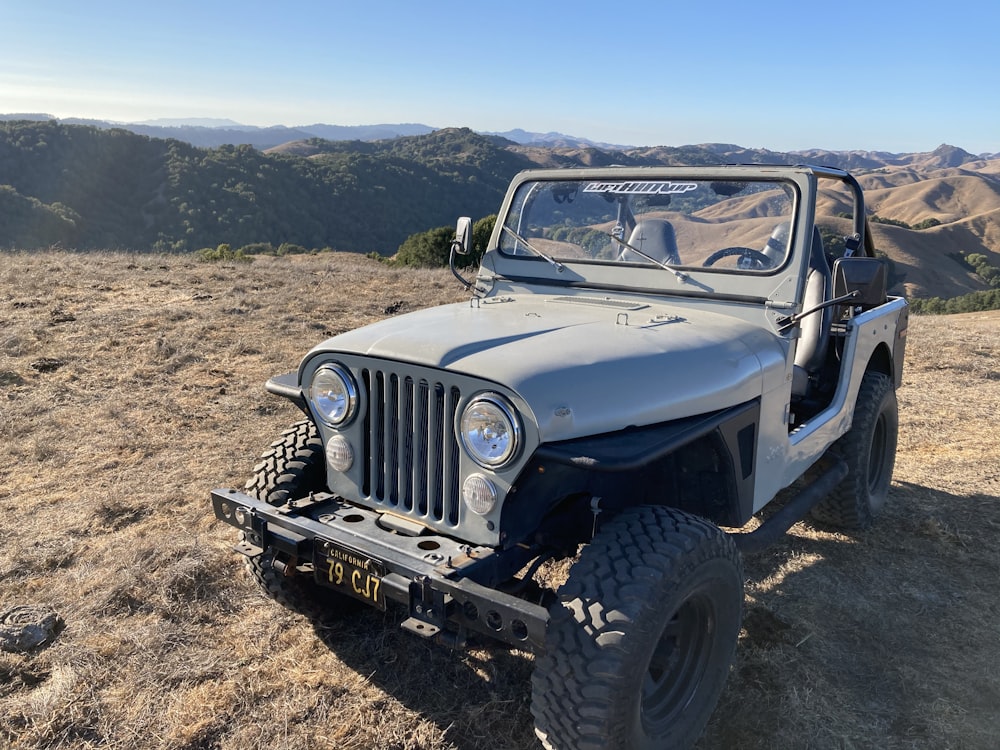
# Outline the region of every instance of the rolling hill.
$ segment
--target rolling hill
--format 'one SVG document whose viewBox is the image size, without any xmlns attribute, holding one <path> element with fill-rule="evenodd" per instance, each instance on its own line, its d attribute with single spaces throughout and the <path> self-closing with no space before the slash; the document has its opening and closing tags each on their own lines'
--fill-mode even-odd
<svg viewBox="0 0 1000 750">
<path fill-rule="evenodd" d="M 978 156 L 945 144 L 929 153 L 903 154 L 819 151 L 782 153 L 727 144 L 704 144 L 675 147 L 610 148 L 549 136 L 547 143 L 520 142 L 459 127 L 377 140 L 335 140 L 346 132 L 333 126 L 311 126 L 321 137 L 296 127 L 271 134 L 281 143 L 263 150 L 244 144 L 202 148 L 176 138 L 156 138 L 120 128 L 108 129 L 49 120 L 0 120 L 0 248 L 34 249 L 55 246 L 84 250 L 108 249 L 184 252 L 226 243 L 234 247 L 263 243 L 391 255 L 409 235 L 452 223 L 459 214 L 481 217 L 494 212 L 512 175 L 525 168 L 619 164 L 818 163 L 851 169 L 865 188 L 876 247 L 893 261 L 894 291 L 917 297 L 951 297 L 990 288 L 963 258 L 978 253 L 1000 268 L 1000 158 Z M 831 203 L 823 210 L 834 217 L 845 207 Z M 388 132 L 408 127 L 419 130 L 427 126 L 385 126 Z M 514 133 L 521 141 L 531 134 Z"/>
</svg>

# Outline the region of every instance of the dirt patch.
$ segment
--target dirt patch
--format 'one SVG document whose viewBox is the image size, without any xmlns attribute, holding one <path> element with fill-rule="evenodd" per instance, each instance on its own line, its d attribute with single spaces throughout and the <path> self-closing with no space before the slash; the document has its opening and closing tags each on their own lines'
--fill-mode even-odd
<svg viewBox="0 0 1000 750">
<path fill-rule="evenodd" d="M 68 748 L 409 749 L 534 747 L 530 702 L 531 657 L 491 645 L 453 653 L 399 631 L 398 614 L 367 611 L 320 629 L 260 598 L 232 551 L 233 535 L 213 519 L 207 493 L 211 488 L 242 485 L 261 451 L 298 417 L 294 407 L 263 392 L 265 378 L 294 369 L 303 353 L 325 336 L 396 314 L 462 298 L 448 271 L 394 271 L 364 257 L 340 254 L 257 259 L 251 264 L 204 264 L 179 256 L 46 253 L 3 255 L 0 270 L 0 568 L 0 611 L 25 601 L 60 612 L 66 627 L 52 644 L 36 653 L 0 654 L 0 745 L 25 750 Z M 873 531 L 849 535 L 804 522 L 772 549 L 747 561 L 747 609 L 736 665 L 701 748 L 993 748 L 1000 733 L 1000 596 L 995 585 L 1000 564 L 1000 429 L 1000 314 L 913 319 L 900 401 L 902 426 L 895 479 L 885 515 Z"/>
</svg>

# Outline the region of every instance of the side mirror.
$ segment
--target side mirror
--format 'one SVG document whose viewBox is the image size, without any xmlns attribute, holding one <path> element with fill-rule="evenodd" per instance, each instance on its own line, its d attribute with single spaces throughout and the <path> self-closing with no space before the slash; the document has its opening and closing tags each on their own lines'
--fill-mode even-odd
<svg viewBox="0 0 1000 750">
<path fill-rule="evenodd" d="M 449 256 L 449 266 L 452 273 L 463 285 L 468 290 L 474 290 L 473 284 L 464 278 L 458 271 L 456 267 L 456 254 L 465 255 L 469 255 L 471 251 L 472 233 L 472 221 L 470 217 L 460 217 L 457 221 L 455 238 L 451 241 Z"/>
<path fill-rule="evenodd" d="M 472 219 L 469 217 L 460 217 L 457 221 L 455 242 L 454 247 L 456 252 L 462 255 L 469 255 L 471 251 L 472 231 Z"/>
<path fill-rule="evenodd" d="M 836 259 L 833 266 L 834 284 L 834 296 L 838 298 L 850 294 L 854 294 L 849 305 L 869 308 L 883 304 L 887 298 L 887 281 L 885 264 L 879 258 L 863 257 L 846 257 Z"/>
</svg>

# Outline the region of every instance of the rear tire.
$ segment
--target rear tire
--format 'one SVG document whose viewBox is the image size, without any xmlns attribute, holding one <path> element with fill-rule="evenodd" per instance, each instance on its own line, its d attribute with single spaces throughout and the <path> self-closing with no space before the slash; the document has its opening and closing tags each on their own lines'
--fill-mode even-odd
<svg viewBox="0 0 1000 750">
<path fill-rule="evenodd" d="M 849 474 L 832 493 L 812 510 L 813 517 L 825 524 L 850 529 L 865 529 L 871 526 L 875 518 L 884 507 L 888 494 L 893 470 L 898 437 L 898 409 L 893 380 L 889 375 L 871 371 L 864 374 L 857 399 L 851 429 L 835 443 L 832 450 L 848 464 Z"/>
<path fill-rule="evenodd" d="M 732 540 L 717 527 L 697 517 L 673 509 L 648 506 L 626 510 L 605 526 L 582 552 L 551 608 L 544 654 L 538 658 L 532 681 L 532 711 L 539 740 L 550 750 L 576 748 L 658 749 L 691 747 L 703 732 L 727 679 L 741 624 L 743 593 L 742 560 Z"/>
<path fill-rule="evenodd" d="M 290 500 L 305 497 L 311 492 L 326 491 L 325 460 L 322 442 L 312 421 L 304 420 L 285 430 L 262 456 L 245 488 L 247 494 L 272 505 L 282 505 Z M 246 559 L 246 569 L 265 594 L 289 609 L 304 615 L 313 620 L 327 620 L 343 611 L 355 609 L 357 605 L 352 600 L 318 584 L 309 576 L 293 571 L 298 561 L 289 559 L 272 548 L 268 548 L 259 556 Z"/>
</svg>

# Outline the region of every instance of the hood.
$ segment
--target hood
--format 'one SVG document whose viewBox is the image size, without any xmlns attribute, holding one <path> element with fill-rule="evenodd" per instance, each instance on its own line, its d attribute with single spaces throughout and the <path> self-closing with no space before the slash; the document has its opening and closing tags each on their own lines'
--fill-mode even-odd
<svg viewBox="0 0 1000 750">
<path fill-rule="evenodd" d="M 703 413 L 748 401 L 762 394 L 761 362 L 754 353 L 762 345 L 778 346 L 773 336 L 740 319 L 714 312 L 597 298 L 526 295 L 488 299 L 433 308 L 392 318 L 333 337 L 309 352 L 345 352 L 445 369 L 497 383 L 515 391 L 529 405 L 543 442 L 586 436 Z"/>
</svg>

